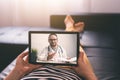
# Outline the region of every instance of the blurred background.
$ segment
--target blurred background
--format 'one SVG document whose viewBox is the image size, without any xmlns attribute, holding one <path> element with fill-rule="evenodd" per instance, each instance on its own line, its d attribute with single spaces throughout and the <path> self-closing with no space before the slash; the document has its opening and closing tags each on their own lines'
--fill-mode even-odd
<svg viewBox="0 0 120 80">
<path fill-rule="evenodd" d="M 120 13 L 120 4 L 119 6 L 120 1 L 118 0 L 86 0 L 0 0 L 0 27 L 3 26 L 37 26 L 42 27 L 40 26 L 48 27 L 50 26 L 49 19 L 51 14 L 77 14 L 86 12 L 89 13 Z"/>
<path fill-rule="evenodd" d="M 16 56 L 20 54 L 22 51 L 28 47 L 28 44 L 26 44 L 28 41 L 28 36 L 27 34 L 29 30 L 40 30 L 42 29 L 38 29 L 42 27 L 49 28 L 50 26 L 50 16 L 59 14 L 62 15 L 74 15 L 84 13 L 120 13 L 120 4 L 119 6 L 120 0 L 0 0 L 0 65 L 0 71 L 1 71 L 16 58 Z M 47 29 L 43 29 L 41 30 L 45 30 Z"/>
</svg>

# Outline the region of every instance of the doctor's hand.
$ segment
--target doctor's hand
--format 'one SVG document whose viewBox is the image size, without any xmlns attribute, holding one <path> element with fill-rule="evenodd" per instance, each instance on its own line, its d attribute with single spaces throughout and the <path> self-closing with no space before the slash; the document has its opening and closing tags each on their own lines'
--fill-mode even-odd
<svg viewBox="0 0 120 80">
<path fill-rule="evenodd" d="M 56 53 L 51 53 L 53 52 L 49 53 L 48 52 L 47 60 L 49 60 L 53 58 L 55 54 Z"/>
</svg>

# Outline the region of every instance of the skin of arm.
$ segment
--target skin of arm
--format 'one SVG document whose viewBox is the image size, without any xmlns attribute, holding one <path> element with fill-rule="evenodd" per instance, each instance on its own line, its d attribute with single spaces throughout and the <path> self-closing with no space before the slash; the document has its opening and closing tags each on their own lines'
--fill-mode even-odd
<svg viewBox="0 0 120 80">
<path fill-rule="evenodd" d="M 79 75 L 85 79 L 86 80 L 98 80 L 91 65 L 88 59 L 86 54 L 82 48 L 80 46 L 80 52 L 78 60 L 78 66 L 74 67 L 72 67 L 73 70 L 79 74 L 77 75 Z"/>
<path fill-rule="evenodd" d="M 34 65 L 29 63 L 28 60 L 28 51 L 26 51 L 22 52 L 17 58 L 16 61 L 16 65 L 14 69 L 8 74 L 4 80 L 20 80 L 23 76 L 27 74 L 33 70 L 42 66 L 43 65 Z"/>
</svg>

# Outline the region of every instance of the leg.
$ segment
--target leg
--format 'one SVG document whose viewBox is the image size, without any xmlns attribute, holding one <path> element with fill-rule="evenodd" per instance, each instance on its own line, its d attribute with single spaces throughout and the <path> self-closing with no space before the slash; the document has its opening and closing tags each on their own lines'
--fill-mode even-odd
<svg viewBox="0 0 120 80">
<path fill-rule="evenodd" d="M 70 15 L 66 16 L 66 17 L 64 21 L 66 28 L 65 30 L 68 31 L 75 31 L 82 32 L 84 29 L 84 22 L 80 22 L 76 23 L 74 21 Z"/>
<path fill-rule="evenodd" d="M 64 22 L 66 26 L 66 29 L 65 29 L 66 31 L 78 31 L 78 32 L 82 32 L 84 30 L 84 22 L 78 22 L 78 23 L 76 23 L 74 21 L 70 15 L 69 16 L 66 16 L 65 20 L 64 20 Z M 87 63 L 88 65 L 91 66 L 90 62 L 89 61 L 88 59 L 87 56 L 81 45 L 80 45 L 80 47 L 79 47 L 80 49 L 79 50 L 80 50 L 80 52 L 83 52 L 84 56 L 83 59 L 85 63 Z M 75 24 L 74 23 L 75 23 Z"/>
<path fill-rule="evenodd" d="M 79 22 L 75 24 L 74 27 L 75 30 L 81 32 L 83 32 L 84 28 L 84 22 Z"/>
<path fill-rule="evenodd" d="M 72 27 L 73 27 L 74 23 L 74 21 L 70 15 L 67 15 L 64 21 L 66 27 L 66 31 L 69 31 L 69 28 Z"/>
</svg>

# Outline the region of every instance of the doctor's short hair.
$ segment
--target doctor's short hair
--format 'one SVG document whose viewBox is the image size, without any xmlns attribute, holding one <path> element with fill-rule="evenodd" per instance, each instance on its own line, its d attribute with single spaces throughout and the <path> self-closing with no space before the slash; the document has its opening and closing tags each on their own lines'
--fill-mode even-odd
<svg viewBox="0 0 120 80">
<path fill-rule="evenodd" d="M 48 37 L 48 38 L 53 35 L 54 35 L 58 38 L 57 34 L 55 33 L 50 33 Z"/>
</svg>

